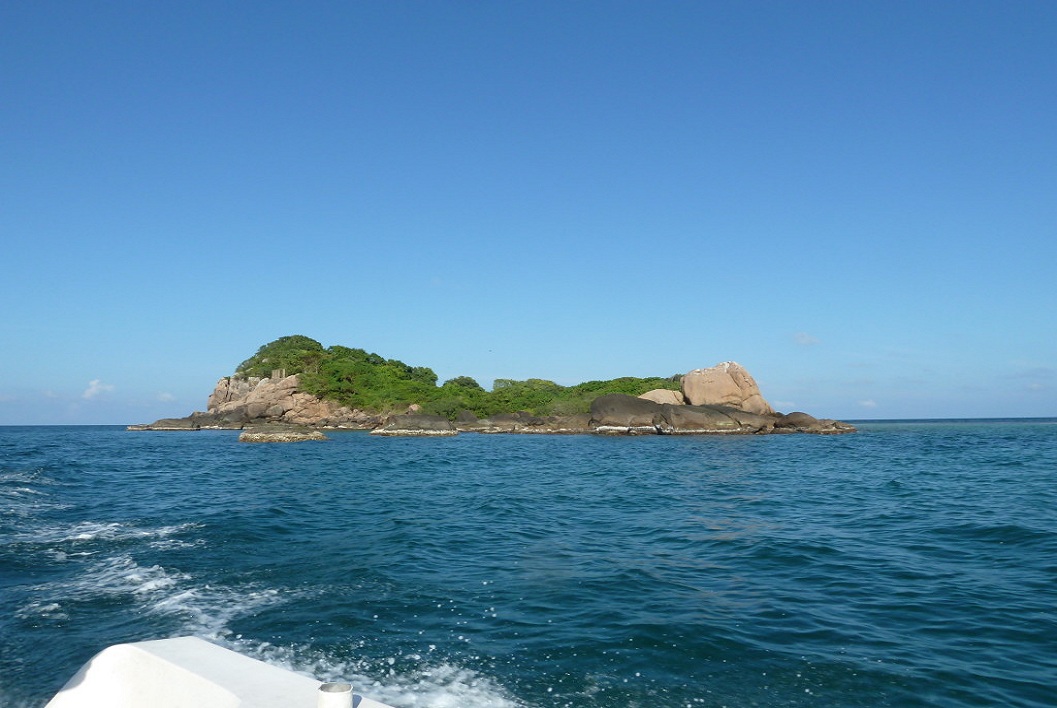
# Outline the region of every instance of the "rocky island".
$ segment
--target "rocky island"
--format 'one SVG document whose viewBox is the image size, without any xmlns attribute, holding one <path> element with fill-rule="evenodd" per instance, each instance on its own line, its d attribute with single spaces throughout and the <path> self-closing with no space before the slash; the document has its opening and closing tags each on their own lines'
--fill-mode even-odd
<svg viewBox="0 0 1057 708">
<path fill-rule="evenodd" d="M 816 418 L 803 412 L 779 413 L 765 400 L 751 374 L 733 361 L 666 378 L 639 379 L 630 377 L 564 387 L 538 378 L 525 381 L 497 380 L 489 393 L 468 377 L 458 377 L 438 386 L 433 371 L 346 347 L 323 348 L 318 342 L 296 334 L 265 345 L 231 376 L 221 378 L 208 398 L 205 412 L 128 427 L 132 430 L 240 429 L 245 441 L 294 441 L 322 438 L 321 430 L 359 429 L 385 436 L 448 436 L 464 433 L 663 435 L 803 433 L 829 434 L 855 432 L 855 427 L 840 421 Z"/>
</svg>

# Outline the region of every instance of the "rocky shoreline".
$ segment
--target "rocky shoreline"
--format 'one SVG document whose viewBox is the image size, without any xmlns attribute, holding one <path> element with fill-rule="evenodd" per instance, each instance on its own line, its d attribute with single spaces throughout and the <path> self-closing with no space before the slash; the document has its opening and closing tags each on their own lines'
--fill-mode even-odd
<svg viewBox="0 0 1057 708">
<path fill-rule="evenodd" d="M 211 429 L 236 429 L 245 431 L 239 440 L 284 442 L 325 438 L 320 430 L 369 430 L 379 436 L 444 437 L 467 433 L 650 435 L 780 434 L 793 433 L 836 434 L 855 432 L 854 426 L 840 421 L 816 418 L 800 411 L 787 414 L 776 412 L 762 396 L 755 381 L 743 367 L 730 361 L 709 368 L 693 370 L 681 378 L 681 391 L 658 389 L 637 397 L 623 394 L 606 394 L 594 400 L 589 413 L 563 416 L 538 416 L 522 411 L 499 414 L 481 419 L 464 410 L 452 421 L 440 416 L 422 414 L 414 404 L 404 414 L 388 415 L 352 409 L 301 391 L 298 375 L 263 378 L 222 377 L 207 400 L 207 410 L 181 418 L 162 419 L 149 424 L 129 425 L 128 431 L 187 431 Z"/>
<path fill-rule="evenodd" d="M 480 433 L 646 435 L 784 434 L 793 433 L 834 434 L 855 432 L 855 428 L 847 423 L 830 419 L 818 419 L 805 413 L 782 413 L 757 414 L 726 406 L 658 403 L 647 399 L 620 394 L 609 394 L 594 400 L 589 414 L 570 416 L 534 416 L 528 413 L 505 414 L 484 419 L 449 421 L 442 417 L 417 414 L 394 416 L 371 433 L 375 435 L 404 436 L 450 435 L 466 432 Z"/>
</svg>

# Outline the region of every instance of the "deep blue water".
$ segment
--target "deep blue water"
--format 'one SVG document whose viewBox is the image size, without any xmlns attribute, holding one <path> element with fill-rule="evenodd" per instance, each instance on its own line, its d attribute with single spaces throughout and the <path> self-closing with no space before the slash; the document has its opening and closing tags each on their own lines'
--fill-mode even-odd
<svg viewBox="0 0 1057 708">
<path fill-rule="evenodd" d="M 489 436 L 466 434 L 450 439 L 384 439 L 361 433 L 333 433 L 329 442 L 286 445 L 239 444 L 236 432 L 158 433 L 107 427 L 0 427 L 0 706 L 40 706 L 92 655 L 111 643 L 194 634 L 253 656 L 326 679 L 350 679 L 358 692 L 401 706 L 1057 706 L 1057 421 L 863 422 L 859 434 L 840 436 L 689 437 Z"/>
</svg>

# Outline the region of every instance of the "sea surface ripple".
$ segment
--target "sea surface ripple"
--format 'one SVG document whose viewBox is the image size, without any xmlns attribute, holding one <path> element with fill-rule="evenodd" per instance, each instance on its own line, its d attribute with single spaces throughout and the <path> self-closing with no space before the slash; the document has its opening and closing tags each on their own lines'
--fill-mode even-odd
<svg viewBox="0 0 1057 708">
<path fill-rule="evenodd" d="M 232 431 L 185 433 L 128 432 L 114 427 L 0 427 L 0 706 L 41 707 L 89 657 L 111 643 L 193 634 L 320 679 L 350 679 L 358 691 L 396 706 L 1057 706 L 1057 424 L 1052 420 L 861 423 L 859 434 L 839 436 L 640 437 L 462 435 L 452 439 L 381 439 L 361 433 L 332 433 L 328 442 L 287 445 L 241 445 Z"/>
</svg>

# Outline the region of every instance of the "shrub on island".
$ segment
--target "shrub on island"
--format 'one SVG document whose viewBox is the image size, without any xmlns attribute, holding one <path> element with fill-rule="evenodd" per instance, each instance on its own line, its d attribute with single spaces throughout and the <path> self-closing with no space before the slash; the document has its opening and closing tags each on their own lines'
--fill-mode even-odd
<svg viewBox="0 0 1057 708">
<path fill-rule="evenodd" d="M 414 366 L 359 349 L 337 345 L 328 347 L 302 334 L 280 338 L 263 346 L 236 369 L 236 378 L 268 377 L 279 369 L 286 375 L 298 374 L 303 391 L 350 408 L 387 413 L 406 410 L 412 404 L 420 405 L 423 413 L 442 416 L 453 422 L 462 410 L 481 418 L 516 411 L 527 411 L 536 415 L 573 415 L 588 413 L 592 400 L 607 393 L 638 395 L 654 389 L 679 390 L 679 376 L 642 378 L 624 377 L 606 381 L 591 381 L 571 386 L 563 386 L 545 379 L 497 379 L 489 392 L 470 376 L 457 376 L 438 386 L 436 373 L 430 367 Z"/>
</svg>

